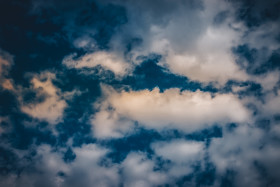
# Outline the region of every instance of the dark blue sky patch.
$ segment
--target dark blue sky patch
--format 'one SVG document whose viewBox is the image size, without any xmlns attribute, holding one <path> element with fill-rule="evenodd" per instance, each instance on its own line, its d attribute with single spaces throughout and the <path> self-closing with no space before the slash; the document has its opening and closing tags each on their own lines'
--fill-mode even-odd
<svg viewBox="0 0 280 187">
<path fill-rule="evenodd" d="M 239 95 L 242 95 L 240 96 L 245 95 L 249 96 L 251 95 L 256 97 L 260 99 L 263 99 L 264 95 L 261 85 L 253 82 L 248 82 L 243 84 L 248 87 L 247 88 L 247 89 L 244 90 L 239 92 Z"/>
<path fill-rule="evenodd" d="M 227 170 L 224 175 L 224 176 L 221 177 L 221 183 L 220 187 L 233 187 L 235 186 L 234 181 L 236 175 L 236 171 L 231 170 Z"/>
<path fill-rule="evenodd" d="M 264 65 L 263 69 L 268 71 L 269 70 L 274 70 L 278 69 L 279 71 L 280 67 L 280 49 L 277 49 L 279 50 L 273 51 L 273 52 L 268 60 Z"/>
<path fill-rule="evenodd" d="M 130 152 L 135 151 L 152 153 L 153 152 L 150 147 L 149 145 L 153 142 L 157 140 L 162 140 L 162 139 L 161 135 L 157 132 L 152 130 L 139 129 L 136 133 L 130 136 L 119 139 L 104 141 L 100 142 L 100 144 L 110 148 L 114 151 L 110 153 L 109 153 L 108 157 L 109 157 L 115 162 L 119 163 L 123 161 Z"/>
<path fill-rule="evenodd" d="M 119 27 L 127 22 L 126 12 L 125 8 L 117 5 L 111 4 L 107 5 L 103 7 L 99 7 L 98 5 L 93 2 L 86 7 L 79 12 L 77 17 L 76 19 L 76 23 L 79 27 L 79 25 L 87 27 L 92 27 L 97 30 L 97 33 L 93 35 L 94 38 L 98 44 L 98 45 L 101 49 L 105 48 L 109 48 L 108 47 L 107 45 L 112 35 L 116 32 Z"/>
<path fill-rule="evenodd" d="M 34 46 L 34 50 L 32 51 L 27 51 L 21 50 L 21 51 L 17 53 L 13 53 L 16 57 L 14 61 L 16 61 L 15 62 L 10 73 L 11 76 L 17 84 L 18 83 L 23 84 L 26 80 L 24 76 L 27 72 L 31 72 L 36 73 L 46 70 L 46 69 L 59 71 L 62 67 L 61 62 L 65 55 L 70 53 L 71 52 L 71 48 L 67 47 L 70 45 L 64 45 L 67 43 L 62 42 L 62 44 L 57 46 L 46 46 L 37 40 L 35 40 L 33 44 L 33 41 L 27 41 L 23 42 L 29 45 Z M 25 46 L 24 48 L 31 49 L 27 46 Z M 31 55 L 26 55 L 29 54 Z"/>
<path fill-rule="evenodd" d="M 16 96 L 10 92 L 8 91 L 1 91 L 0 89 L 0 115 L 5 116 L 15 112 L 18 110 L 18 104 L 16 98 Z"/>
<path fill-rule="evenodd" d="M 28 90 L 24 93 L 23 94 L 23 104 L 28 104 L 33 103 L 31 104 L 36 104 L 44 102 L 47 97 L 47 94 L 43 93 L 33 90 Z"/>
<path fill-rule="evenodd" d="M 135 133 L 130 135 L 123 138 L 116 139 L 110 140 L 105 140 L 98 143 L 113 150 L 108 156 L 115 162 L 119 163 L 131 152 L 135 151 L 140 152 L 144 152 L 149 153 L 148 156 L 153 155 L 154 151 L 150 147 L 151 144 L 160 141 L 169 141 L 179 139 L 184 139 L 188 141 L 201 141 L 209 144 L 212 138 L 222 138 L 222 130 L 219 126 L 215 126 L 212 128 L 206 129 L 192 133 L 185 133 L 181 131 L 176 130 L 166 130 L 159 132 L 152 130 L 148 130 L 143 128 L 139 128 Z"/>
<path fill-rule="evenodd" d="M 195 175 L 194 173 L 196 180 L 195 178 L 196 184 L 196 186 L 204 186 L 209 185 L 209 186 L 213 185 L 216 179 L 216 169 L 214 165 L 214 164 L 207 162 L 205 168 L 203 169 L 202 170 L 201 166 L 196 168 Z"/>
<path fill-rule="evenodd" d="M 36 127 L 25 127 L 23 123 L 22 125 L 23 118 L 19 116 L 16 116 L 18 120 L 13 120 L 12 123 L 12 131 L 5 133 L 1 134 L 1 139 L 2 141 L 10 144 L 15 148 L 24 150 L 30 148 L 30 146 L 34 144 L 37 145 L 46 144 L 55 145 L 57 141 L 56 138 L 51 131 L 45 128 L 45 124 L 44 123 L 40 125 L 39 121 Z"/>
<path fill-rule="evenodd" d="M 176 180 L 176 184 L 179 186 L 197 186 L 195 187 L 204 186 L 209 186 L 213 185 L 216 179 L 216 169 L 214 165 L 212 163 L 208 162 L 207 162 L 205 166 L 200 165 L 203 163 L 198 163 L 193 166 L 194 167 L 194 171 L 192 173 L 182 177 L 180 179 Z"/>
<path fill-rule="evenodd" d="M 255 48 L 251 48 L 246 44 L 242 45 L 240 45 L 232 49 L 233 53 L 237 56 L 236 63 L 243 69 L 245 69 L 248 74 L 259 75 L 261 75 L 279 68 L 279 50 L 273 51 L 272 52 L 271 56 L 267 59 L 263 59 L 261 55 L 267 53 L 269 49 L 262 48 L 264 49 L 259 50 Z"/>
<path fill-rule="evenodd" d="M 204 141 L 206 142 L 206 146 L 209 146 L 209 144 L 212 138 L 221 138 L 223 135 L 222 128 L 218 126 L 214 126 L 209 128 L 189 134 L 185 135 L 186 139 L 190 140 L 199 141 Z"/>
<path fill-rule="evenodd" d="M 241 68 L 246 69 L 246 71 L 250 73 L 254 73 L 254 65 L 256 65 L 255 62 L 257 58 L 258 53 L 257 49 L 252 49 L 246 44 L 242 45 L 240 45 L 232 49 L 234 54 L 236 54 L 238 57 L 236 61 L 236 62 Z"/>
<path fill-rule="evenodd" d="M 48 19 L 52 21 L 52 23 L 56 24 L 61 25 L 63 33 L 65 33 L 64 37 L 71 43 L 76 39 L 80 37 L 87 36 L 92 37 L 96 41 L 99 48 L 102 49 L 108 49 L 108 43 L 113 34 L 118 31 L 121 26 L 127 22 L 126 11 L 124 7 L 114 4 L 106 4 L 98 3 L 94 1 L 86 1 L 80 2 L 71 0 L 66 4 L 62 1 L 51 1 L 48 3 L 41 3 L 38 8 L 39 9 L 34 11 L 34 15 L 37 15 L 41 21 Z M 47 17 L 43 15 L 49 15 Z"/>
<path fill-rule="evenodd" d="M 142 64 L 138 66 L 134 69 L 133 76 L 130 76 L 124 79 L 121 83 L 125 85 L 129 85 L 133 90 L 140 90 L 147 89 L 151 90 L 157 87 L 159 88 L 161 92 L 167 89 L 174 88 L 179 88 L 183 90 L 189 90 L 194 91 L 202 87 L 199 83 L 191 81 L 188 78 L 181 76 L 176 75 L 169 72 L 164 68 L 160 66 L 157 64 L 159 61 L 161 57 L 157 55 L 154 56 L 149 57 L 148 56 L 146 60 L 144 57 L 144 62 L 140 63 Z"/>
<path fill-rule="evenodd" d="M 95 113 L 93 106 L 94 101 L 101 95 L 100 91 L 99 82 L 88 76 L 81 75 L 77 75 L 76 71 L 69 70 L 69 72 L 61 76 L 58 76 L 58 81 L 54 83 L 58 87 L 65 92 L 66 91 L 71 91 L 76 90 L 81 92 L 71 98 L 71 100 L 66 100 L 68 105 L 64 111 L 64 121 L 56 126 L 56 129 L 60 132 L 59 138 L 59 142 L 63 144 L 70 138 L 74 138 L 73 140 L 73 144 L 78 145 L 91 141 L 91 137 L 92 131 L 91 126 L 88 121 L 91 115 Z"/>
<path fill-rule="evenodd" d="M 69 69 L 63 68 L 63 71 L 60 72 L 55 75 L 57 79 L 52 81 L 54 85 L 61 89 L 64 92 L 68 91 L 69 92 L 70 92 L 76 89 L 84 93 L 85 93 L 84 97 L 87 98 L 90 96 L 86 94 L 88 94 L 92 95 L 91 96 L 92 101 L 96 97 L 101 95 L 99 86 L 100 80 L 94 75 L 85 75 L 80 73 L 75 69 Z M 76 100 L 79 97 L 75 97 Z"/>
<path fill-rule="evenodd" d="M 76 157 L 76 155 L 70 147 L 69 147 L 65 153 L 63 157 L 63 159 L 66 163 L 70 163 L 74 161 Z"/>
<path fill-rule="evenodd" d="M 232 81 L 228 81 L 225 86 L 221 89 L 220 88 L 219 92 L 224 93 L 232 93 L 233 91 L 233 87 L 239 87 L 242 89 L 238 91 L 237 92 L 238 96 L 241 98 L 247 97 L 252 96 L 250 97 L 255 97 L 261 100 L 264 100 L 265 94 L 263 89 L 261 85 L 255 82 L 251 81 L 240 82 L 231 80 Z"/>
<path fill-rule="evenodd" d="M 270 21 L 274 21 L 278 20 L 280 16 L 279 9 L 280 4 L 279 0 L 275 0 L 265 1 L 259 0 L 255 1 L 251 0 L 244 0 L 240 1 L 235 1 L 242 4 L 238 6 L 240 7 L 237 13 L 237 19 L 238 19 L 242 21 L 250 28 L 257 27 L 265 23 Z"/>
<path fill-rule="evenodd" d="M 140 37 L 135 37 L 131 38 L 126 38 L 126 42 L 125 40 L 126 46 L 125 54 L 128 58 L 130 57 L 130 53 L 128 52 L 130 52 L 135 48 L 139 46 L 143 43 L 143 39 Z"/>
<path fill-rule="evenodd" d="M 73 138 L 73 146 L 79 146 L 85 143 L 91 143 L 95 142 L 94 138 L 92 138 L 91 133 L 92 135 L 91 127 L 88 123 L 84 122 L 84 123 L 79 122 L 79 120 L 77 119 L 75 120 L 65 120 L 64 122 L 57 125 L 56 128 L 59 132 L 58 140 L 58 144 L 61 146 L 65 146 L 69 138 Z"/>
</svg>

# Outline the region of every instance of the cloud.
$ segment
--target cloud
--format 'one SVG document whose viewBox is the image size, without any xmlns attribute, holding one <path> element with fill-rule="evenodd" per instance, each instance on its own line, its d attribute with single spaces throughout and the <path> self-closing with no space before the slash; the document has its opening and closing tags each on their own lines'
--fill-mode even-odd
<svg viewBox="0 0 280 187">
<path fill-rule="evenodd" d="M 1 87 L 7 90 L 12 90 L 13 88 L 12 80 L 8 78 L 9 74 L 9 72 L 14 62 L 13 61 L 13 56 L 10 54 L 0 49 L 0 83 Z"/>
<path fill-rule="evenodd" d="M 123 134 L 127 133 L 128 129 L 129 129 L 133 127 L 133 122 L 124 118 L 123 118 L 116 113 L 112 111 L 107 111 L 102 105 L 103 110 L 100 111 L 93 116 L 91 120 L 91 124 L 93 124 L 94 130 L 94 136 L 98 138 L 105 138 L 103 137 L 112 138 L 119 138 L 123 136 Z"/>
<path fill-rule="evenodd" d="M 237 63 L 238 59 L 232 51 L 234 47 L 245 44 L 262 51 L 257 59 L 255 64 L 249 66 L 252 68 L 258 64 L 264 64 L 274 51 L 279 48 L 279 44 L 275 39 L 278 35 L 279 25 L 276 19 L 270 19 L 259 26 L 252 29 L 242 20 L 238 19 L 238 15 L 242 7 L 245 3 L 215 0 L 210 2 L 206 1 L 195 1 L 190 0 L 173 2 L 166 0 L 159 3 L 155 1 L 151 2 L 145 1 L 138 2 L 136 7 L 135 2 L 118 0 L 113 3 L 115 7 L 126 7 L 126 12 L 127 22 L 122 22 L 108 39 L 109 51 L 103 51 L 89 52 L 76 59 L 74 54 L 64 58 L 64 63 L 68 68 L 85 69 L 100 66 L 107 70 L 114 72 L 114 74 L 121 77 L 128 74 L 134 67 L 142 62 L 140 56 L 148 56 L 155 53 L 162 56 L 160 65 L 168 69 L 174 74 L 186 76 L 192 80 L 199 81 L 206 84 L 213 83 L 216 87 L 224 86 L 228 81 L 232 80 L 241 81 L 256 80 L 246 70 Z M 100 31 L 93 31 L 87 27 L 81 27 L 85 32 L 74 39 L 74 47 L 87 50 L 99 49 L 97 38 L 92 38 L 90 35 Z M 97 3 L 99 8 L 106 7 L 113 2 L 109 1 L 101 1 Z M 257 2 L 254 9 L 262 9 L 262 2 Z M 141 42 L 133 45 L 129 42 L 139 38 Z M 250 13 L 255 14 L 259 11 L 254 11 L 250 9 Z M 99 26 L 99 21 L 95 21 Z M 125 54 L 123 58 L 121 54 Z"/>
<path fill-rule="evenodd" d="M 161 1 L 161 3 L 144 1 L 138 2 L 137 7 L 133 1 L 117 1 L 115 2 L 127 8 L 128 19 L 128 23 L 122 26 L 121 30 L 115 34 L 111 40 L 111 46 L 112 50 L 126 50 L 127 42 L 135 38 L 140 38 L 142 42 L 138 45 L 133 46 L 128 55 L 133 63 L 137 64 L 141 63 L 139 56 L 147 56 L 154 53 L 162 55 L 160 65 L 169 69 L 172 73 L 185 76 L 193 80 L 208 84 L 213 82 L 217 87 L 224 86 L 229 80 L 242 81 L 254 81 L 256 78 L 246 71 L 246 69 L 236 62 L 238 61 L 237 55 L 233 53 L 232 49 L 236 47 L 244 44 L 259 51 L 254 62 L 248 64 L 248 68 L 255 69 L 261 65 L 265 65 L 273 53 L 279 49 L 280 45 L 276 38 L 278 38 L 279 20 L 273 6 L 277 6 L 275 1 L 264 3 L 260 1 L 252 2 L 237 2 L 214 0 L 216 1 L 190 1 Z M 246 19 L 251 15 L 259 20 L 264 16 L 264 21 L 253 28 L 246 23 Z M 238 17 L 242 10 L 249 15 L 242 20 Z M 265 67 L 260 67 L 260 71 L 264 71 Z"/>
<path fill-rule="evenodd" d="M 138 187 L 145 187 L 162 185 L 169 181 L 167 181 L 167 176 L 164 175 L 166 174 L 159 171 L 154 170 L 155 166 L 154 161 L 148 159 L 145 155 L 146 154 L 138 153 L 130 153 L 123 162 L 122 164 L 122 168 L 124 180 L 123 182 L 125 187 L 133 186 Z"/>
<path fill-rule="evenodd" d="M 53 79 L 55 79 L 55 74 L 49 72 L 45 72 L 38 75 L 33 75 L 35 76 L 31 79 L 32 89 L 33 90 L 38 94 L 45 97 L 44 101 L 32 103 L 25 103 L 23 102 L 23 98 L 19 99 L 21 100 L 21 104 L 20 109 L 25 113 L 31 116 L 40 120 L 44 120 L 50 123 L 51 124 L 55 124 L 63 120 L 63 114 L 64 110 L 67 106 L 66 102 L 62 96 L 61 90 L 55 86 L 52 82 Z"/>
<path fill-rule="evenodd" d="M 127 74 L 130 68 L 129 64 L 124 61 L 124 59 L 113 53 L 105 51 L 98 51 L 96 52 L 90 53 L 83 56 L 77 59 L 73 58 L 77 55 L 71 55 L 64 58 L 63 63 L 65 65 L 69 68 L 73 68 L 82 70 L 86 68 L 91 69 L 100 66 L 104 68 L 105 70 L 109 70 L 113 72 L 116 76 L 123 76 Z"/>
<path fill-rule="evenodd" d="M 214 82 L 219 85 L 223 85 L 229 80 L 238 80 L 243 81 L 248 78 L 245 72 L 235 63 L 235 59 L 230 49 L 235 45 L 240 42 L 244 29 L 244 25 L 234 19 L 235 9 L 232 9 L 231 2 L 221 1 L 211 1 L 211 3 L 207 1 L 176 1 L 176 3 L 168 1 L 164 1 L 159 3 L 143 1 L 139 2 L 137 7 L 130 1 L 123 1 L 119 2 L 128 9 L 128 22 L 120 32 L 115 34 L 111 41 L 111 45 L 113 49 L 125 48 L 122 44 L 130 38 L 142 38 L 142 45 L 135 46 L 130 52 L 133 62 L 137 64 L 137 57 L 142 55 L 146 56 L 152 53 L 163 55 L 161 65 L 168 68 L 172 73 L 182 75 L 194 80 L 206 83 Z M 216 17 L 222 13 L 225 13 L 222 20 L 219 24 L 215 23 Z M 155 12 L 157 12 L 157 16 L 154 16 Z"/>
<path fill-rule="evenodd" d="M 87 36 L 83 36 L 74 40 L 73 44 L 74 46 L 75 47 L 79 49 L 79 48 L 89 50 L 95 49 L 96 47 L 96 45 L 94 39 L 86 35 Z"/>
<path fill-rule="evenodd" d="M 83 145 L 82 147 L 73 149 L 76 155 L 76 159 L 69 166 L 69 171 L 65 171 L 66 178 L 62 186 L 80 186 L 81 184 L 84 186 L 92 186 L 93 184 L 97 186 L 117 186 L 120 182 L 118 170 L 118 167 L 108 160 L 105 166 L 100 165 L 102 160 L 106 158 L 106 155 L 110 150 L 101 147 L 95 144 L 89 144 L 87 145 Z"/>
<path fill-rule="evenodd" d="M 167 172 L 170 177 L 177 178 L 177 179 L 183 176 L 185 176 L 192 173 L 195 165 L 199 164 L 197 163 L 203 161 L 205 152 L 204 151 L 204 142 L 200 142 L 188 141 L 180 139 L 178 140 L 173 140 L 170 142 L 156 142 L 151 145 L 152 148 L 155 152 L 155 154 L 161 157 L 166 160 L 170 161 L 171 163 L 168 168 Z"/>
<path fill-rule="evenodd" d="M 5 75 L 7 74 L 9 69 L 12 64 L 13 58 L 10 54 L 1 50 L 0 53 L 1 57 L 0 55 L 0 71 L 1 75 Z"/>
<path fill-rule="evenodd" d="M 105 166 L 100 165 L 102 159 L 105 157 L 109 150 L 103 148 L 95 144 L 87 144 L 89 145 L 84 145 L 78 148 L 73 149 L 76 155 L 76 159 L 70 163 L 65 163 L 62 158 L 63 149 L 55 149 L 48 145 L 42 145 L 35 147 L 36 153 L 32 158 L 31 156 L 32 162 L 28 162 L 28 159 L 24 159 L 25 151 L 20 151 L 23 156 L 21 163 L 24 166 L 18 176 L 14 173 L 9 173 L 5 176 L 0 176 L 0 182 L 1 186 L 24 186 L 28 187 L 43 186 L 71 186 L 76 187 L 81 186 L 89 187 L 93 185 L 100 186 L 119 186 L 120 181 L 119 180 L 118 168 L 112 164 Z M 27 161 L 25 164 L 24 161 Z"/>
<path fill-rule="evenodd" d="M 196 160 L 202 160 L 201 155 L 200 155 L 204 148 L 204 144 L 200 142 L 195 142 L 183 140 L 175 140 L 171 142 L 158 142 L 153 144 L 152 146 L 154 149 L 157 155 L 159 155 L 166 159 L 179 163 L 193 162 Z"/>
<path fill-rule="evenodd" d="M 13 90 L 14 88 L 13 84 L 11 79 L 5 79 L 2 84 L 2 87 L 7 90 Z"/>
<path fill-rule="evenodd" d="M 215 94 L 211 95 L 210 93 L 198 91 L 194 92 L 186 91 L 181 91 L 176 88 L 168 89 L 161 93 L 158 88 L 155 88 L 151 91 L 147 90 L 135 91 L 121 91 L 119 92 L 107 86 L 103 86 L 104 101 L 102 101 L 98 106 L 100 111 L 95 114 L 91 122 L 93 124 L 94 130 L 98 131 L 94 134 L 97 136 L 101 136 L 98 133 L 101 128 L 106 133 L 102 134 L 107 136 L 111 133 L 120 131 L 126 125 L 121 123 L 119 119 L 124 119 L 124 121 L 135 121 L 147 128 L 151 128 L 161 130 L 165 128 L 178 129 L 188 132 L 196 131 L 215 124 L 223 124 L 232 122 L 236 122 L 240 123 L 245 122 L 249 119 L 250 113 L 243 105 L 241 101 L 235 96 L 231 94 Z"/>
<path fill-rule="evenodd" d="M 265 116 L 275 115 L 279 115 L 280 111 L 279 112 L 280 100 L 280 89 L 278 89 L 274 91 L 276 92 L 270 92 L 270 93 L 266 95 L 265 102 L 266 103 L 260 105 L 262 106 L 258 107 L 261 109 Z"/>
<path fill-rule="evenodd" d="M 231 183 L 235 186 L 245 186 L 250 185 L 259 186 L 263 186 L 267 185 L 272 186 L 276 186 L 280 183 L 278 178 L 279 174 L 277 169 L 279 166 L 278 158 L 280 153 L 278 148 L 279 142 L 273 140 L 269 137 L 275 136 L 275 128 L 280 124 L 270 124 L 274 127 L 266 133 L 263 130 L 252 125 L 241 125 L 233 130 L 224 130 L 222 138 L 213 139 L 209 148 L 209 156 L 211 161 L 215 164 L 217 173 L 217 178 L 224 176 L 229 171 L 235 173 Z"/>
<path fill-rule="evenodd" d="M 16 10 L 23 15 L 22 19 L 16 20 L 11 16 L 0 16 L 3 23 L 0 31 L 2 48 L 13 53 L 12 55 L 0 49 L 0 94 L 1 98 L 0 135 L 0 186 L 169 186 L 279 186 L 280 153 L 279 149 L 280 125 L 280 83 L 279 0 L 264 1 L 182 0 L 116 0 L 88 1 L 80 2 L 71 0 L 66 4 L 61 0 L 53 1 L 32 0 L 28 3 L 1 3 L 0 8 L 4 14 Z M 52 124 L 57 131 L 46 130 L 43 121 Z M 34 122 L 39 125 L 28 127 Z M 83 94 L 78 99 L 73 96 Z"/>
</svg>

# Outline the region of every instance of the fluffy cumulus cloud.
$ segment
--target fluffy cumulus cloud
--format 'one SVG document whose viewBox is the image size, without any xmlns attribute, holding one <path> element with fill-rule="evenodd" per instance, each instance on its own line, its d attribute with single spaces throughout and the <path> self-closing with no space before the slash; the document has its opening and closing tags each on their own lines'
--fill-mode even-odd
<svg viewBox="0 0 280 187">
<path fill-rule="evenodd" d="M 276 158 L 279 156 L 279 151 L 277 148 L 278 144 L 274 141 L 268 141 L 269 136 L 273 137 L 275 132 L 271 131 L 266 134 L 260 129 L 255 128 L 251 126 L 240 126 L 232 132 L 227 132 L 226 130 L 224 137 L 221 139 L 215 139 L 212 143 L 209 149 L 211 157 L 216 166 L 218 175 L 224 175 L 228 172 L 232 173 L 229 178 L 234 181 L 234 185 L 239 186 L 245 186 L 249 185 L 260 186 L 276 186 L 279 182 L 278 175 L 279 173 L 276 168 L 280 165 Z"/>
<path fill-rule="evenodd" d="M 176 186 L 205 186 L 222 187 L 269 186 L 276 187 L 280 185 L 280 148 L 280 31 L 279 0 L 262 1 L 239 0 L 235 1 L 215 0 L 87 0 L 82 2 L 55 0 L 44 1 L 40 0 L 12 0 L 0 2 L 0 186 L 24 186 L 28 187 L 47 186 L 123 187 Z"/>
<path fill-rule="evenodd" d="M 181 91 L 175 88 L 165 90 L 164 92 L 160 92 L 158 88 L 154 88 L 153 90 L 131 91 L 123 91 L 119 92 L 107 86 L 102 86 L 106 99 L 96 106 L 101 110 L 96 113 L 91 122 L 93 124 L 96 136 L 113 136 L 124 128 L 133 124 L 131 121 L 139 122 L 139 124 L 149 128 L 160 130 L 167 128 L 174 128 L 189 132 L 205 128 L 218 123 L 222 125 L 224 124 L 233 122 L 242 123 L 249 121 L 250 113 L 238 98 L 231 94 L 215 94 L 211 95 L 210 93 L 199 91 L 192 92 L 188 91 Z"/>
<path fill-rule="evenodd" d="M 163 185 L 172 182 L 179 177 L 189 173 L 193 170 L 190 165 L 202 158 L 203 152 L 203 147 L 202 143 L 190 142 L 181 140 L 172 142 L 161 142 L 157 143 L 152 146 L 158 156 L 173 161 L 167 168 L 167 173 L 157 169 L 156 163 L 156 159 L 152 158 L 148 158 L 146 154 L 142 152 L 132 152 L 120 163 L 113 163 L 105 156 L 112 151 L 95 144 L 82 145 L 81 147 L 73 148 L 74 160 L 66 163 L 63 159 L 64 148 L 58 150 L 53 148 L 48 145 L 42 145 L 36 148 L 36 154 L 33 158 L 33 162 L 25 158 L 29 154 L 24 151 L 17 151 L 17 156 L 22 160 L 21 165 L 21 171 L 18 177 L 15 173 L 5 176 L 1 176 L 0 184 L 4 186 L 15 186 L 19 185 L 34 186 L 40 185 L 47 186 L 78 186 L 82 185 L 87 187 L 93 184 L 99 186 L 136 186 L 138 187 Z M 169 151 L 177 151 L 178 155 L 176 156 L 170 154 Z"/>
<path fill-rule="evenodd" d="M 142 153 L 130 153 L 124 161 L 122 165 L 122 170 L 124 174 L 124 186 L 135 186 L 140 187 L 149 186 L 153 186 L 165 184 L 167 180 L 167 176 L 163 173 L 159 171 L 154 171 L 155 165 L 154 161 L 150 160 Z"/>
<path fill-rule="evenodd" d="M 172 179 L 177 179 L 185 175 L 191 174 L 193 171 L 193 167 L 201 161 L 205 155 L 203 143 L 183 140 L 174 140 L 171 142 L 157 142 L 152 145 L 152 147 L 156 154 L 165 160 L 170 161 L 171 164 L 167 167 L 168 169 L 168 176 Z"/>
<path fill-rule="evenodd" d="M 241 41 L 244 28 L 243 25 L 234 19 L 235 10 L 231 8 L 231 3 L 224 1 L 188 1 L 178 1 L 174 2 L 168 1 L 159 2 L 155 1 L 151 2 L 145 1 L 138 3 L 137 8 L 132 1 L 125 1 L 124 5 L 128 7 L 128 13 L 131 14 L 131 20 L 129 20 L 126 30 L 119 33 L 113 40 L 112 45 L 117 47 L 121 44 L 120 40 L 127 36 L 144 38 L 141 46 L 133 48 L 131 53 L 134 58 L 140 55 L 146 55 L 149 53 L 158 53 L 164 56 L 161 62 L 162 66 L 167 66 L 173 73 L 186 76 L 192 79 L 207 83 L 211 82 L 215 82 L 219 84 L 225 84 L 229 79 L 240 80 L 244 80 L 248 79 L 246 74 L 235 62 L 234 56 L 231 53 L 231 48 Z M 139 29 L 139 24 L 142 27 Z"/>
</svg>

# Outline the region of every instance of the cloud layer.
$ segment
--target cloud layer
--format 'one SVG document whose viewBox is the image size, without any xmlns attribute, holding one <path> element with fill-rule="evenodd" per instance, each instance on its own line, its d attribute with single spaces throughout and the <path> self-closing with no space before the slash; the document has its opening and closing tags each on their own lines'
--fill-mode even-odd
<svg viewBox="0 0 280 187">
<path fill-rule="evenodd" d="M 243 123 L 249 121 L 250 113 L 238 98 L 231 94 L 215 94 L 211 95 L 210 93 L 198 91 L 194 92 L 186 91 L 181 91 L 178 89 L 168 89 L 161 93 L 158 88 L 152 90 L 132 91 L 121 91 L 120 93 L 113 89 L 104 86 L 103 91 L 106 98 L 97 106 L 100 110 L 93 118 L 92 123 L 96 131 L 94 135 L 99 136 L 104 135 L 119 131 L 122 127 L 126 125 L 125 121 L 134 121 L 148 128 L 161 130 L 167 128 L 174 128 L 182 130 L 186 132 L 190 132 L 208 127 L 217 124 L 223 125 L 229 123 Z M 122 119 L 124 121 L 118 121 Z"/>
<path fill-rule="evenodd" d="M 279 156 L 280 126 L 280 27 L 279 0 L 266 1 L 182 0 L 144 0 L 140 1 L 124 0 L 88 0 L 81 2 L 70 0 L 66 3 L 61 0 L 51 1 L 33 0 L 0 1 L 0 186 L 24 186 L 28 187 L 47 186 L 107 186 L 144 186 L 205 186 L 222 187 L 269 186 L 276 187 L 280 185 Z"/>
</svg>

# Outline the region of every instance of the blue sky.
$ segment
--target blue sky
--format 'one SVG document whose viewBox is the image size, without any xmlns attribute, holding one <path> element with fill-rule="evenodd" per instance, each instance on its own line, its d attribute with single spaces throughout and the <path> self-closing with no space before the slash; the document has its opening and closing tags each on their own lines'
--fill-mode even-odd
<svg viewBox="0 0 280 187">
<path fill-rule="evenodd" d="M 263 1 L 187 0 L 144 0 L 140 1 L 126 0 L 87 0 L 83 1 L 41 0 L 11 0 L 0 2 L 0 186 L 50 187 L 79 186 L 90 187 L 95 186 L 99 187 L 199 186 L 227 187 L 264 186 L 276 187 L 280 185 L 280 112 L 280 16 L 279 12 L 280 2 L 276 0 Z"/>
</svg>

